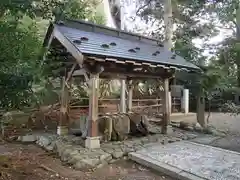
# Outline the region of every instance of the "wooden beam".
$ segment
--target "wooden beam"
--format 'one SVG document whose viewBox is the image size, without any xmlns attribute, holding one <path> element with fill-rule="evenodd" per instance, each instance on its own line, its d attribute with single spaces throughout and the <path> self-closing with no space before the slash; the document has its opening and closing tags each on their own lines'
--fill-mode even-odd
<svg viewBox="0 0 240 180">
<path fill-rule="evenodd" d="M 89 85 L 90 81 L 90 80 L 87 70 L 85 68 L 81 68 L 81 69 L 74 71 L 73 75 L 71 75 L 76 77 L 77 76 L 83 76 L 87 84 Z"/>
<path fill-rule="evenodd" d="M 79 65 L 83 64 L 84 58 L 84 57 L 81 52 L 77 49 L 75 45 L 62 34 L 57 27 L 54 27 L 53 34 L 58 40 L 72 55 L 76 60 Z"/>
<path fill-rule="evenodd" d="M 72 67 L 71 69 L 68 73 L 68 75 L 66 79 L 66 83 L 70 80 L 75 69 L 77 65 L 76 62 Z"/>
<path fill-rule="evenodd" d="M 98 106 L 99 82 L 99 74 L 90 74 L 90 81 L 89 88 L 90 92 L 89 97 L 89 109 L 88 128 L 88 136 L 90 137 L 94 137 L 98 136 L 98 126 L 97 122 L 98 116 Z"/>
<path fill-rule="evenodd" d="M 165 134 L 167 133 L 167 126 L 169 125 L 170 121 L 169 103 L 169 80 L 170 79 L 166 78 L 164 80 L 164 94 L 163 101 L 164 99 L 163 104 L 163 118 L 162 129 L 162 133 Z"/>
<path fill-rule="evenodd" d="M 54 37 L 53 33 L 52 33 L 47 44 L 45 48 L 45 53 L 44 51 L 43 60 L 42 62 L 43 64 L 46 59 L 46 56 L 50 46 L 53 41 Z"/>
</svg>

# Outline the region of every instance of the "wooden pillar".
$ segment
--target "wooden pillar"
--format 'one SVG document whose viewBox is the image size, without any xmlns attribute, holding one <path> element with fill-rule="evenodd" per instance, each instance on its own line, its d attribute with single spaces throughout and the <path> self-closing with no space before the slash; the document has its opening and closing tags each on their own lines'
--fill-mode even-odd
<svg viewBox="0 0 240 180">
<path fill-rule="evenodd" d="M 162 133 L 165 134 L 167 133 L 167 127 L 170 123 L 170 119 L 169 104 L 169 80 L 170 79 L 166 78 L 164 80 L 164 93 L 163 97 L 164 95 L 163 100 L 163 118 L 162 129 Z"/>
<path fill-rule="evenodd" d="M 133 89 L 133 82 L 132 80 L 128 80 L 127 82 L 128 88 L 127 105 L 127 113 L 133 112 L 132 111 L 132 105 Z M 123 119 L 127 122 L 123 122 L 124 126 L 125 124 L 126 129 L 126 133 L 130 133 L 130 119 L 128 118 Z"/>
<path fill-rule="evenodd" d="M 126 113 L 126 82 L 123 78 L 121 81 L 121 88 L 120 93 L 121 91 L 120 98 L 120 112 L 125 113 Z"/>
<path fill-rule="evenodd" d="M 69 97 L 69 93 L 68 88 L 67 89 L 65 82 L 66 82 L 66 78 L 65 75 L 62 79 L 61 87 L 62 85 L 61 97 L 60 114 L 58 127 L 57 132 L 58 135 L 64 135 L 68 134 L 68 125 L 69 121 L 68 110 Z"/>
<path fill-rule="evenodd" d="M 127 110 L 128 112 L 132 112 L 132 105 L 133 91 L 133 81 L 132 80 L 128 80 L 128 96 L 127 100 L 128 100 L 127 106 Z"/>
<path fill-rule="evenodd" d="M 98 136 L 98 121 L 97 123 L 98 115 L 98 100 L 99 82 L 99 74 L 90 74 L 89 93 L 89 109 L 88 124 L 88 128 L 87 133 L 88 135 L 85 142 L 85 147 L 90 148 L 99 148 L 100 146 L 100 140 Z"/>
</svg>

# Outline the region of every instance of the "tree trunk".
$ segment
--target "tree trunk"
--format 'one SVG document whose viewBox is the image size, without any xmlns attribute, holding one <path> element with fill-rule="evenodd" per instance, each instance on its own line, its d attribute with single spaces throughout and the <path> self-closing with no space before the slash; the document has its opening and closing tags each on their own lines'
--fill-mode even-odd
<svg viewBox="0 0 240 180">
<path fill-rule="evenodd" d="M 172 8 L 172 4 L 171 0 L 164 0 L 164 16 L 165 32 L 165 36 L 164 47 L 170 51 L 173 46 L 172 40 L 173 34 L 173 21 Z"/>
<path fill-rule="evenodd" d="M 203 93 L 199 93 L 198 97 L 197 98 L 197 122 L 203 127 L 205 127 L 205 100 L 203 95 L 201 94 Z"/>
<path fill-rule="evenodd" d="M 113 28 L 120 29 L 121 29 L 121 7 L 120 0 L 111 1 L 109 0 L 102 0 L 100 4 L 99 3 L 99 7 L 103 8 L 104 12 L 104 16 L 106 19 L 106 25 Z"/>
<path fill-rule="evenodd" d="M 237 31 L 236 36 L 238 37 L 236 37 L 238 45 L 237 47 L 239 47 L 240 43 L 240 4 L 239 4 L 237 9 L 236 10 L 236 33 Z M 238 48 L 237 53 L 237 58 L 236 62 L 237 66 L 237 79 L 238 87 L 240 87 L 240 51 Z"/>
<path fill-rule="evenodd" d="M 209 122 L 209 121 L 211 113 L 211 99 L 209 99 L 208 102 L 208 112 L 207 119 L 206 120 L 208 126 Z"/>
</svg>

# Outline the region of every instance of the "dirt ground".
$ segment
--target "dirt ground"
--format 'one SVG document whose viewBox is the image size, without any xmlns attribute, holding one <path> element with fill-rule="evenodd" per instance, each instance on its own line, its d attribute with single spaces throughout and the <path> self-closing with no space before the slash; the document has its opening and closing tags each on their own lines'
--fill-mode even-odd
<svg viewBox="0 0 240 180">
<path fill-rule="evenodd" d="M 34 145 L 16 144 L 4 142 L 0 143 L 0 180 L 60 180 L 58 179 L 67 180 L 146 180 L 175 180 L 162 174 L 157 173 L 139 165 L 127 160 L 121 160 L 113 164 L 105 166 L 94 171 L 89 172 L 77 171 L 71 168 L 70 166 L 62 164 L 58 158 L 53 154 L 49 154 L 40 148 Z M 221 130 L 228 132 L 228 137 L 220 138 L 218 140 L 211 143 L 209 145 L 220 147 L 231 150 L 240 152 L 240 116 L 233 117 L 228 114 L 218 113 L 212 113 L 210 120 L 210 124 Z M 175 117 L 179 121 L 183 120 L 188 121 L 195 121 L 196 119 L 195 114 L 190 116 L 182 117 Z"/>
<path fill-rule="evenodd" d="M 61 164 L 60 160 L 59 160 L 52 154 L 47 153 L 40 148 L 33 145 L 14 144 L 5 142 L 0 144 L 0 179 L 3 180 L 60 180 L 58 179 L 67 180 L 132 180 L 174 180 L 164 175 L 154 172 L 148 169 L 127 160 L 121 160 L 113 164 L 105 166 L 94 171 L 90 172 L 77 171 L 73 169 L 69 166 Z"/>
</svg>

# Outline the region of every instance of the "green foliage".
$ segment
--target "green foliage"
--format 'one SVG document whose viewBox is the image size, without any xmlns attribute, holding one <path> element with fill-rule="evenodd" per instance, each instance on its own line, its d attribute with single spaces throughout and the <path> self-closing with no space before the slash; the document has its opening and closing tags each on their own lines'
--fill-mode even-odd
<svg viewBox="0 0 240 180">
<path fill-rule="evenodd" d="M 208 67 L 202 75 L 200 79 L 200 86 L 201 90 L 207 99 L 212 99 L 214 95 L 223 91 L 227 88 L 226 86 L 226 82 L 224 82 L 224 77 L 225 77 L 222 73 L 222 71 L 214 67 L 210 67 L 212 66 Z"/>
<path fill-rule="evenodd" d="M 36 34 L 37 31 L 35 23 L 32 23 L 28 26 L 23 27 L 21 22 L 19 23 L 14 22 L 0 21 L 0 38 L 2 43 L 0 43 L 0 74 L 1 72 L 0 80 L 1 84 L 0 89 L 1 99 L 0 108 L 19 108 L 24 105 L 29 105 L 30 101 L 30 98 L 25 98 L 30 96 L 31 92 L 31 83 L 34 79 L 36 73 L 37 74 L 39 70 L 39 63 L 38 59 L 39 55 L 39 47 L 41 46 L 41 42 Z"/>
<path fill-rule="evenodd" d="M 25 74 L 21 75 L 20 74 L 17 76 L 12 74 L 8 74 L 2 73 L 0 75 L 1 76 L 0 81 L 0 96 L 1 100 L 0 102 L 0 106 L 1 110 L 3 108 L 7 110 L 12 109 L 18 109 L 24 106 L 30 106 L 28 105 L 32 102 L 31 101 L 29 98 L 25 98 L 31 96 L 31 86 L 32 78 L 31 76 L 23 75 Z"/>
<path fill-rule="evenodd" d="M 41 59 L 43 51 L 42 46 L 43 38 L 49 22 L 50 21 L 62 16 L 70 18 L 89 20 L 100 24 L 104 23 L 104 19 L 96 13 L 95 7 L 97 2 L 93 0 L 88 1 L 70 0 L 15 0 L 11 1 L 7 0 L 1 0 L 0 5 L 0 37 L 1 41 L 0 46 L 0 93 L 1 95 L 0 108 L 9 109 L 15 109 L 31 105 L 35 103 L 48 103 L 45 99 L 49 100 L 53 97 L 57 98 L 57 94 L 51 90 L 49 78 L 52 76 L 51 71 L 47 70 Z"/>
</svg>

